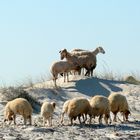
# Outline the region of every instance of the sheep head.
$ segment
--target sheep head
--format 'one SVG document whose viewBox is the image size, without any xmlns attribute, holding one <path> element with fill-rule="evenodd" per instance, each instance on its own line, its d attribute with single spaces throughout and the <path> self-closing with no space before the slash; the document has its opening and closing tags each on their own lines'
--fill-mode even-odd
<svg viewBox="0 0 140 140">
<path fill-rule="evenodd" d="M 128 115 L 131 114 L 129 110 L 126 110 L 125 115 L 126 121 L 128 121 Z"/>
<path fill-rule="evenodd" d="M 61 59 L 62 61 L 65 57 L 66 59 L 67 54 L 67 50 L 65 49 L 64 49 L 59 52 L 60 54 Z"/>
<path fill-rule="evenodd" d="M 98 50 L 99 52 L 103 54 L 105 54 L 105 53 L 104 49 L 100 46 L 99 45 Z"/>
<path fill-rule="evenodd" d="M 51 103 L 53 107 L 54 109 L 56 105 L 56 103 L 55 102 L 51 102 Z"/>
</svg>

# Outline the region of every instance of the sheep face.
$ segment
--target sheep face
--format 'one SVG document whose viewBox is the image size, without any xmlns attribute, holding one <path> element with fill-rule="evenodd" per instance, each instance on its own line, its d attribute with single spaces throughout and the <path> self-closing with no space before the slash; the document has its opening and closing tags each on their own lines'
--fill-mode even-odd
<svg viewBox="0 0 140 140">
<path fill-rule="evenodd" d="M 105 52 L 103 48 L 102 47 L 98 47 L 98 51 L 103 54 L 105 54 Z"/>
<path fill-rule="evenodd" d="M 63 60 L 67 55 L 67 50 L 65 49 L 63 50 L 62 50 L 58 53 L 60 53 L 61 60 Z"/>
<path fill-rule="evenodd" d="M 128 110 L 124 113 L 126 120 L 127 121 L 128 121 L 128 117 L 130 113 L 130 111 Z"/>
<path fill-rule="evenodd" d="M 56 103 L 55 102 L 51 102 L 52 105 L 55 110 Z"/>
</svg>

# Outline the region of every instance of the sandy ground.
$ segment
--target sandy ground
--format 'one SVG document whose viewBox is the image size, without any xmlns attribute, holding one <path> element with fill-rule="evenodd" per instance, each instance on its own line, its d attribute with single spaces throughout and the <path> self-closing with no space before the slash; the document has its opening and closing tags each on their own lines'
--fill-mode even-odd
<svg viewBox="0 0 140 140">
<path fill-rule="evenodd" d="M 140 85 L 134 85 L 121 82 L 117 81 L 106 80 L 94 78 L 81 77 L 77 76 L 75 77 L 71 76 L 70 79 L 71 81 L 67 83 L 63 83 L 63 79 L 58 80 L 58 86 L 61 86 L 57 89 L 54 89 L 52 85 L 53 85 L 52 81 L 48 81 L 44 83 L 37 84 L 32 88 L 28 89 L 28 92 L 32 95 L 36 96 L 36 97 L 40 102 L 44 102 L 45 100 L 50 101 L 55 101 L 57 105 L 55 111 L 53 118 L 53 127 L 42 127 L 42 119 L 39 113 L 33 113 L 33 126 L 26 125 L 28 126 L 23 125 L 23 120 L 21 116 L 17 116 L 17 125 L 12 125 L 14 124 L 9 125 L 3 122 L 3 111 L 5 103 L 1 98 L 0 105 L 0 140 L 46 140 L 50 139 L 61 140 L 63 139 L 68 140 L 106 140 L 113 139 L 117 140 L 121 139 L 140 139 Z M 103 125 L 99 125 L 97 119 L 95 119 L 95 123 L 92 123 L 92 125 L 86 124 L 79 124 L 77 120 L 73 126 L 68 125 L 68 119 L 65 115 L 65 125 L 60 125 L 60 115 L 64 101 L 65 101 L 74 97 L 83 96 L 89 99 L 93 96 L 97 94 L 107 96 L 112 92 L 118 92 L 126 96 L 130 107 L 131 112 L 131 116 L 128 117 L 130 122 L 122 123 L 119 119 L 117 123 L 113 123 L 107 126 L 103 121 Z M 122 116 L 118 113 L 118 117 L 122 120 Z"/>
</svg>

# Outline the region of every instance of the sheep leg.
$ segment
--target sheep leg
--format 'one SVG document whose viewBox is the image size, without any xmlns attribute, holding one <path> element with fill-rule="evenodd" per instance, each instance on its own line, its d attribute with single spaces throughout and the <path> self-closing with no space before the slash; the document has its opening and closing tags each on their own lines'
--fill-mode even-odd
<svg viewBox="0 0 140 140">
<path fill-rule="evenodd" d="M 117 117 L 117 112 L 112 113 L 114 114 L 114 118 L 113 121 L 116 122 L 117 122 L 116 115 Z"/>
<path fill-rule="evenodd" d="M 93 115 L 89 115 L 90 119 L 89 120 L 89 124 L 91 124 L 92 119 Z"/>
<path fill-rule="evenodd" d="M 24 120 L 24 125 L 26 125 L 26 116 L 23 116 Z"/>
<path fill-rule="evenodd" d="M 106 124 L 108 124 L 108 120 L 107 116 L 104 116 L 104 120 Z"/>
<path fill-rule="evenodd" d="M 129 121 L 128 120 L 128 115 L 124 113 L 122 113 L 123 117 L 123 122 Z"/>
<path fill-rule="evenodd" d="M 81 118 L 80 120 L 81 115 L 78 115 L 78 119 L 80 124 L 81 124 Z"/>
<path fill-rule="evenodd" d="M 99 124 L 102 124 L 102 115 L 100 115 L 99 118 Z"/>
<path fill-rule="evenodd" d="M 70 124 L 73 125 L 73 118 L 72 117 L 68 118 L 70 119 Z"/>
<path fill-rule="evenodd" d="M 43 116 L 43 125 L 45 128 L 45 122 L 46 120 Z"/>
<path fill-rule="evenodd" d="M 83 122 L 84 120 L 84 114 L 82 114 Z"/>
<path fill-rule="evenodd" d="M 69 76 L 67 71 L 67 82 L 69 82 Z"/>
<path fill-rule="evenodd" d="M 64 71 L 64 81 L 65 83 L 66 74 Z"/>
<path fill-rule="evenodd" d="M 49 126 L 52 126 L 52 117 L 49 117 Z"/>
<path fill-rule="evenodd" d="M 89 76 L 90 70 L 87 70 L 85 76 Z"/>
<path fill-rule="evenodd" d="M 65 113 L 64 111 L 61 115 L 61 118 L 60 123 L 62 124 L 64 119 L 64 115 Z"/>
<path fill-rule="evenodd" d="M 57 87 L 56 82 L 56 78 L 53 79 L 53 80 L 55 87 Z"/>
<path fill-rule="evenodd" d="M 32 123 L 32 118 L 30 114 L 29 119 L 29 125 L 33 124 Z"/>
<path fill-rule="evenodd" d="M 13 117 L 14 123 L 16 126 L 16 115 L 14 113 Z"/>
<path fill-rule="evenodd" d="M 83 123 L 85 123 L 87 119 L 87 114 L 85 114 L 85 117 Z"/>
</svg>

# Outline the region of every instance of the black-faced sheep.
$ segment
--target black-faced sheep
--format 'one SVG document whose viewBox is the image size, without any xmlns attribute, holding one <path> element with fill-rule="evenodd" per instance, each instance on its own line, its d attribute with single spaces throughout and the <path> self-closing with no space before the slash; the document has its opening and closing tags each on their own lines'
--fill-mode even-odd
<svg viewBox="0 0 140 140">
<path fill-rule="evenodd" d="M 116 122 L 117 121 L 116 118 L 118 112 L 121 112 L 123 116 L 123 121 L 128 121 L 128 116 L 130 113 L 128 104 L 127 100 L 125 96 L 118 93 L 111 93 L 108 98 L 109 100 L 111 111 L 114 115 L 114 119 L 112 120 Z"/>
<path fill-rule="evenodd" d="M 43 118 L 43 126 L 45 126 L 45 122 L 47 121 L 47 125 L 50 126 L 52 126 L 52 118 L 56 104 L 54 102 L 50 103 L 48 102 L 44 102 L 41 107 L 41 115 Z"/>
<path fill-rule="evenodd" d="M 93 117 L 99 116 L 99 123 L 102 123 L 102 118 L 104 114 L 104 119 L 106 124 L 108 124 L 108 120 L 110 117 L 110 109 L 108 97 L 107 99 L 105 96 L 97 95 L 93 97 L 91 97 L 93 98 L 89 101 L 92 109 L 92 113 Z M 91 118 L 90 121 L 91 123 Z"/>
<path fill-rule="evenodd" d="M 29 119 L 30 126 L 31 124 L 31 117 L 33 110 L 30 104 L 26 99 L 22 98 L 17 98 L 13 100 L 8 102 L 5 107 L 4 113 L 4 117 L 5 117 L 4 121 L 10 121 L 14 120 L 14 124 L 16 124 L 16 115 L 18 114 L 23 116 L 24 120 L 24 124 L 26 125 L 26 120 Z"/>
</svg>

